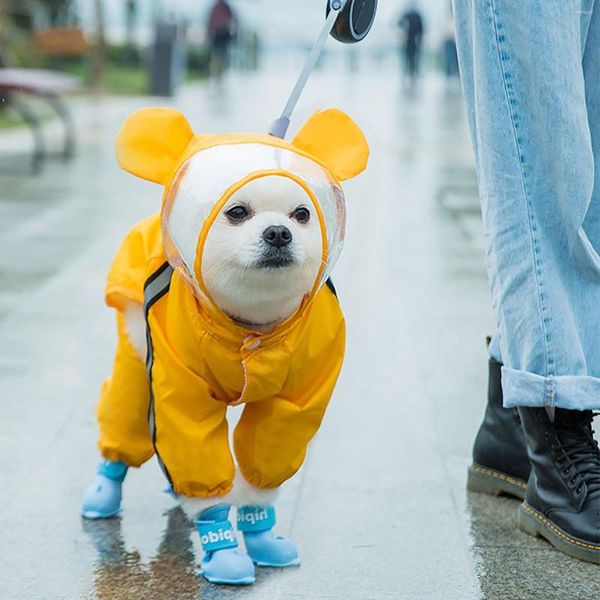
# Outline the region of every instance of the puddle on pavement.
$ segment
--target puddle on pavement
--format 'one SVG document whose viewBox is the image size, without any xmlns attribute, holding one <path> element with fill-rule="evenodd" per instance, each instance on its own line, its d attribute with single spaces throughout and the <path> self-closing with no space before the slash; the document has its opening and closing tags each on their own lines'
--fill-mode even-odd
<svg viewBox="0 0 600 600">
<path fill-rule="evenodd" d="M 501 599 L 524 600 L 532 598 L 542 598 L 546 600 L 586 600 L 600 597 L 600 580 L 597 566 L 570 558 L 557 551 L 543 539 L 530 537 L 517 528 L 517 511 L 521 501 L 504 496 L 495 497 L 469 492 L 467 496 L 467 513 L 476 573 L 479 580 L 483 597 L 487 599 Z"/>
<path fill-rule="evenodd" d="M 257 571 L 257 583 L 249 587 L 219 586 L 208 583 L 198 575 L 199 562 L 192 540 L 195 530 L 178 506 L 166 512 L 167 522 L 156 554 L 147 560 L 136 549 L 128 549 L 122 529 L 121 518 L 97 521 L 82 520 L 82 529 L 91 542 L 97 554 L 93 576 L 93 590 L 85 600 L 151 600 L 155 598 L 162 600 L 225 600 L 229 598 L 238 598 L 254 593 L 262 581 L 279 573 L 274 569 L 261 569 Z"/>
</svg>

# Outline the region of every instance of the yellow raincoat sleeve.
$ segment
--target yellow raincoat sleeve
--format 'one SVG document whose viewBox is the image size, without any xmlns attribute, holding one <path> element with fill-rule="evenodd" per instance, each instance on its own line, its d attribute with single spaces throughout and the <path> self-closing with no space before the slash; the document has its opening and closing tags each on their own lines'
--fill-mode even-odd
<svg viewBox="0 0 600 600">
<path fill-rule="evenodd" d="M 104 382 L 97 409 L 100 430 L 99 447 L 103 458 L 114 461 L 122 460 L 129 466 L 140 466 L 153 455 L 154 450 L 148 426 L 149 389 L 144 358 L 131 342 L 126 326 L 124 314 L 127 304 L 139 304 L 141 313 L 144 285 L 147 278 L 165 259 L 163 255 L 160 226 L 160 214 L 155 214 L 134 226 L 124 239 L 109 272 L 106 293 L 106 303 L 117 310 L 117 321 L 118 341 L 112 376 Z"/>
<path fill-rule="evenodd" d="M 234 449 L 241 473 L 248 482 L 259 488 L 276 488 L 294 475 L 303 464 L 308 444 L 319 429 L 334 389 L 342 365 L 345 346 L 345 324 L 336 299 L 330 294 L 331 302 L 323 309 L 320 305 L 318 315 L 313 315 L 312 331 L 305 337 L 307 343 L 294 354 L 300 359 L 291 365 L 289 377 L 280 397 L 247 404 L 234 433 Z"/>
<path fill-rule="evenodd" d="M 162 240 L 160 214 L 156 213 L 140 222 L 132 228 L 126 236 L 117 253 L 109 272 L 106 290 L 106 301 L 107 305 L 123 312 L 126 302 L 132 302 L 143 306 L 144 300 L 144 285 L 147 279 L 166 259 L 164 253 Z"/>
<path fill-rule="evenodd" d="M 97 410 L 97 414 L 100 430 L 99 449 L 104 458 L 115 462 L 121 460 L 131 467 L 139 467 L 154 454 L 154 450 L 148 426 L 148 410 L 150 394 L 145 364 L 131 343 L 125 330 L 124 316 L 117 311 L 117 320 L 118 342 L 112 376 L 103 383 Z"/>
</svg>

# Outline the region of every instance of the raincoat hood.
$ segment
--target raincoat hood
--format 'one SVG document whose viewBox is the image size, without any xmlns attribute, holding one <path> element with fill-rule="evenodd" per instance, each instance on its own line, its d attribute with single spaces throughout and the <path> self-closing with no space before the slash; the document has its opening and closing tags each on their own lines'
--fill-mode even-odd
<svg viewBox="0 0 600 600">
<path fill-rule="evenodd" d="M 195 135 L 186 118 L 177 110 L 162 108 L 141 109 L 129 117 L 117 137 L 116 152 L 119 163 L 125 170 L 144 179 L 164 185 L 161 219 L 162 235 L 165 253 L 170 264 L 186 281 L 202 304 L 218 310 L 204 284 L 201 267 L 204 244 L 212 225 L 231 196 L 250 182 L 262 177 L 275 176 L 291 179 L 303 188 L 319 219 L 322 243 L 322 265 L 307 303 L 312 299 L 329 276 L 341 251 L 345 230 L 345 200 L 340 182 L 358 175 L 366 167 L 369 151 L 364 134 L 350 118 L 339 110 L 332 109 L 316 112 L 290 143 L 268 135 L 255 134 Z"/>
</svg>

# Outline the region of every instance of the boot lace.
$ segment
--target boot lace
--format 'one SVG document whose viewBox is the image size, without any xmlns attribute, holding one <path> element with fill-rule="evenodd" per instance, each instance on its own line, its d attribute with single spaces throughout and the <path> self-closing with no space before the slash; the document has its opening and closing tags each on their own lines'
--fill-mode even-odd
<svg viewBox="0 0 600 600">
<path fill-rule="evenodd" d="M 600 414 L 589 411 L 561 411 L 561 416 L 557 415 L 555 430 L 560 443 L 555 449 L 557 461 L 565 476 L 570 475 L 569 484 L 574 489 L 577 495 L 581 494 L 583 482 L 585 483 L 588 491 L 588 498 L 595 498 L 600 497 L 600 449 L 592 428 L 592 420 Z"/>
</svg>

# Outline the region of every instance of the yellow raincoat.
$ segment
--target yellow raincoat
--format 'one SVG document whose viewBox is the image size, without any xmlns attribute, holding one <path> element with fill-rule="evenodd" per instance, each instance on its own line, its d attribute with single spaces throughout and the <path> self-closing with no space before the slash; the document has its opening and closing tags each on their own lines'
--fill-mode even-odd
<svg viewBox="0 0 600 600">
<path fill-rule="evenodd" d="M 345 204 L 339 181 L 358 175 L 366 166 L 369 148 L 361 131 L 349 117 L 337 110 L 318 111 L 290 143 L 265 135 L 194 135 L 183 115 L 172 109 L 144 109 L 129 117 L 117 138 L 116 149 L 120 165 L 130 173 L 165 186 L 162 211 L 136 225 L 124 240 L 109 274 L 105 302 L 116 309 L 119 338 L 112 377 L 103 385 L 98 411 L 101 434 L 99 445 L 103 457 L 137 467 L 156 453 L 176 493 L 192 497 L 224 496 L 232 490 L 235 468 L 230 446 L 226 413 L 229 405 L 243 403 L 245 407 L 233 435 L 235 456 L 244 479 L 260 489 L 276 488 L 289 478 L 302 466 L 308 444 L 318 430 L 335 385 L 343 360 L 345 337 L 344 319 L 331 285 L 324 285 L 338 256 L 344 238 Z M 323 243 L 322 268 L 311 294 L 306 297 L 295 314 L 266 335 L 238 325 L 215 306 L 201 279 L 202 249 L 211 226 L 229 197 L 246 184 L 262 176 L 290 177 L 304 188 L 319 217 Z M 126 333 L 124 313 L 131 304 L 145 307 L 148 355 L 145 365 Z M 192 202 L 184 205 L 177 191 L 190 169 L 198 181 L 207 181 Z"/>
</svg>

